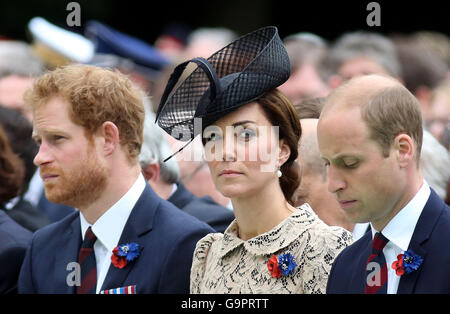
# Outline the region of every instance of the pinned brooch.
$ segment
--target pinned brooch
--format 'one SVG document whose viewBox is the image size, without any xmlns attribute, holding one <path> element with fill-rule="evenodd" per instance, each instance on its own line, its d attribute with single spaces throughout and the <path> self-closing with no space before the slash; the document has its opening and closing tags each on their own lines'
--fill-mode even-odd
<svg viewBox="0 0 450 314">
<path fill-rule="evenodd" d="M 113 253 L 111 257 L 111 261 L 114 266 L 121 269 L 125 267 L 127 264 L 137 258 L 140 254 L 140 249 L 139 244 L 135 243 L 126 243 L 128 244 L 119 245 L 113 249 Z"/>
<path fill-rule="evenodd" d="M 283 276 L 281 275 L 286 276 L 293 273 L 294 270 L 297 265 L 294 261 L 294 256 L 289 253 L 285 253 L 287 254 L 282 254 L 277 257 L 276 255 L 272 255 L 267 264 L 267 266 L 272 277 L 277 278 Z"/>
<path fill-rule="evenodd" d="M 404 274 L 408 274 L 418 269 L 421 264 L 423 260 L 423 258 L 416 254 L 410 249 L 409 249 L 402 254 L 397 255 L 397 261 L 393 261 L 392 268 L 397 271 L 396 272 L 397 276 L 401 276 Z"/>
</svg>

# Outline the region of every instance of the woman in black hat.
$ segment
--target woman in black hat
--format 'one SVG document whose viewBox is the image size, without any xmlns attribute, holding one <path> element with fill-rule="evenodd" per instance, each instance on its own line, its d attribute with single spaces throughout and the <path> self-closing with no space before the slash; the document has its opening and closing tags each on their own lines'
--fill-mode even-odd
<svg viewBox="0 0 450 314">
<path fill-rule="evenodd" d="M 288 79 L 290 72 L 289 59 L 275 27 L 266 27 L 244 36 L 212 55 L 208 60 L 198 58 L 185 62 L 177 67 L 168 83 L 157 114 L 158 124 L 176 139 L 191 140 L 201 132 L 208 165 L 217 189 L 232 200 L 236 218 L 224 233 L 209 234 L 197 243 L 191 271 L 191 293 L 324 293 L 332 262 L 339 252 L 352 241 L 351 233 L 339 227 L 329 227 L 318 218 L 307 203 L 297 208 L 292 206 L 291 198 L 300 181 L 300 170 L 295 161 L 298 154 L 298 144 L 301 134 L 300 122 L 292 103 L 276 88 Z M 172 92 L 175 85 L 189 62 L 196 62 L 199 66 Z"/>
</svg>

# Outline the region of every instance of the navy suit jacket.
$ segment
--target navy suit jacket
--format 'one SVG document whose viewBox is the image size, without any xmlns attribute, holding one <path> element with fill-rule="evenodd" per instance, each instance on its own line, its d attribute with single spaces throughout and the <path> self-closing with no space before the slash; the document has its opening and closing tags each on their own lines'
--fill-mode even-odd
<svg viewBox="0 0 450 314">
<path fill-rule="evenodd" d="M 172 203 L 183 211 L 207 223 L 218 232 L 223 233 L 234 219 L 234 215 L 233 211 L 218 204 L 210 197 L 207 196 L 203 197 L 197 197 L 187 190 L 182 183 L 178 183 L 176 192 L 168 198 L 168 201 Z"/>
<path fill-rule="evenodd" d="M 30 244 L 32 236 L 32 233 L 19 225 L 14 221 L 4 212 L 0 209 L 0 294 L 15 293 L 17 292 L 17 284 L 20 268 L 24 259 L 26 250 Z"/>
<path fill-rule="evenodd" d="M 5 213 L 20 225 L 25 228 L 34 233 L 38 228 L 39 229 L 51 223 L 47 216 L 40 210 L 34 206 L 28 201 L 21 196 L 17 204 L 10 210 L 5 210 Z"/>
<path fill-rule="evenodd" d="M 168 202 L 158 197 L 146 183 L 146 187 L 132 211 L 122 233 L 119 244 L 134 242 L 139 244 L 142 249 L 139 257 L 121 269 L 117 268 L 111 264 L 101 289 L 104 290 L 136 285 L 136 293 L 189 293 L 190 271 L 194 249 L 198 240 L 209 233 L 214 232 L 208 225 L 183 212 Z M 75 212 L 62 220 L 37 231 L 33 237 L 31 246 L 28 250 L 19 277 L 19 293 L 53 293 L 66 294 L 75 293 L 76 287 L 67 283 L 66 279 L 73 272 L 72 268 L 67 269 L 69 263 L 77 261 L 77 257 L 81 242 L 81 231 L 79 213 Z"/>
<path fill-rule="evenodd" d="M 419 218 L 408 248 L 423 258 L 423 262 L 417 270 L 407 275 L 403 275 L 400 280 L 397 294 L 424 293 L 450 293 L 450 207 L 443 202 L 431 188 L 431 194 Z M 343 250 L 334 261 L 327 284 L 327 293 L 364 293 L 366 282 L 366 263 L 371 250 L 372 235 L 370 231 L 360 239 Z"/>
</svg>

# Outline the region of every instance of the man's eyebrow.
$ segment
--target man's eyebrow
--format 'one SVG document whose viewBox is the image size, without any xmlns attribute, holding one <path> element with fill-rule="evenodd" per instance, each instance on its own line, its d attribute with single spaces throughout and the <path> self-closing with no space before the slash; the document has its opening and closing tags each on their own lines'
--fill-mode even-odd
<svg viewBox="0 0 450 314">
<path fill-rule="evenodd" d="M 38 133 L 34 130 L 33 129 L 32 136 L 33 139 L 42 137 L 43 136 L 55 134 L 60 134 L 65 136 L 69 136 L 71 134 L 67 132 L 67 131 L 59 129 L 48 129 L 41 132 L 39 132 L 43 134 L 36 134 Z"/>
<path fill-rule="evenodd" d="M 322 155 L 320 155 L 320 158 L 325 161 L 336 161 L 341 160 L 347 158 L 359 158 L 359 156 L 351 154 L 345 153 L 341 154 L 339 154 L 330 158 L 327 158 Z"/>
</svg>

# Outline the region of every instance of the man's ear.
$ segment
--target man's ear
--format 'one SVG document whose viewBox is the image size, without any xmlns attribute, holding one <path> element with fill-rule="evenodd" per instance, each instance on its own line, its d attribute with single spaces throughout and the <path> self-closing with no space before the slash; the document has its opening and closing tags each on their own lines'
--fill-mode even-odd
<svg viewBox="0 0 450 314">
<path fill-rule="evenodd" d="M 290 147 L 286 143 L 283 138 L 282 140 L 281 138 L 279 145 L 279 150 L 280 148 L 279 155 L 279 163 L 280 167 L 282 165 L 289 159 L 291 151 Z"/>
<path fill-rule="evenodd" d="M 154 163 L 156 164 L 151 164 L 142 169 L 142 172 L 146 181 L 150 182 L 151 181 L 155 182 L 159 181 L 160 173 L 160 168 L 158 163 Z"/>
<path fill-rule="evenodd" d="M 396 136 L 394 140 L 394 146 L 395 152 L 397 156 L 397 159 L 401 168 L 404 168 L 410 164 L 414 160 L 416 156 L 415 149 L 415 145 L 414 140 L 408 135 L 403 133 Z"/>
<path fill-rule="evenodd" d="M 118 128 L 113 122 L 107 121 L 102 124 L 101 130 L 103 138 L 104 138 L 103 149 L 105 156 L 110 156 L 115 150 L 120 143 L 119 132 Z"/>
</svg>

